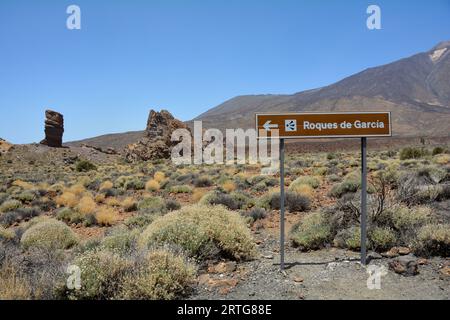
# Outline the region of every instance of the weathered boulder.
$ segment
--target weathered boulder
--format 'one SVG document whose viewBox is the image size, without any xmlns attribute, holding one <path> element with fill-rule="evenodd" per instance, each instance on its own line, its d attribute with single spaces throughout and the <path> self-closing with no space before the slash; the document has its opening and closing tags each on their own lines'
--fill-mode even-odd
<svg viewBox="0 0 450 320">
<path fill-rule="evenodd" d="M 62 143 L 64 130 L 64 120 L 63 115 L 55 111 L 50 110 L 46 110 L 45 114 L 46 118 L 45 123 L 45 139 L 40 142 L 41 144 L 46 145 L 50 147 L 55 147 L 59 148 L 62 147 Z"/>
<path fill-rule="evenodd" d="M 419 273 L 417 259 L 412 255 L 405 255 L 407 256 L 402 256 L 392 260 L 389 264 L 390 269 L 399 274 L 406 276 L 413 276 L 418 274 Z"/>
<path fill-rule="evenodd" d="M 164 159 L 170 158 L 172 147 L 176 144 L 171 141 L 172 132 L 178 129 L 184 129 L 189 130 L 189 128 L 181 121 L 174 118 L 171 113 L 163 109 L 160 113 L 151 109 L 145 132 L 144 137 L 136 143 L 128 145 L 125 150 L 125 157 L 127 161 L 133 162 L 141 160 L 145 161 L 149 160 Z"/>
</svg>

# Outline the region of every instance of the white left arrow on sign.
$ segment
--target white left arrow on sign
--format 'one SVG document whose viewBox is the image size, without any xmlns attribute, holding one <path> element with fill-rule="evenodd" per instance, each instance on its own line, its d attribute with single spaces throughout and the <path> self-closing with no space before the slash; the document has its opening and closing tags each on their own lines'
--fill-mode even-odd
<svg viewBox="0 0 450 320">
<path fill-rule="evenodd" d="M 266 131 L 271 131 L 269 130 L 278 128 L 278 124 L 271 124 L 271 120 L 268 120 L 263 126 Z"/>
</svg>

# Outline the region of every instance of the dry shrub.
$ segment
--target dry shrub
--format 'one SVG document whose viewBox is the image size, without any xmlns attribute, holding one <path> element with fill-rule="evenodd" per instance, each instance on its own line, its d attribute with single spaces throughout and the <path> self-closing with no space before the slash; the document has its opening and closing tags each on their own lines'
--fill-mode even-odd
<svg viewBox="0 0 450 320">
<path fill-rule="evenodd" d="M 106 207 L 102 207 L 96 214 L 95 216 L 98 224 L 102 226 L 110 226 L 114 224 L 118 219 L 118 213 L 114 210 L 110 208 Z"/>
<path fill-rule="evenodd" d="M 300 195 L 307 197 L 311 200 L 313 199 L 314 191 L 314 190 L 310 185 L 304 184 L 293 184 L 289 187 L 289 191 L 293 192 Z"/>
<path fill-rule="evenodd" d="M 12 185 L 15 186 L 19 187 L 25 190 L 33 190 L 35 187 L 30 183 L 20 180 L 17 180 L 13 181 Z"/>
<path fill-rule="evenodd" d="M 100 193 L 96 195 L 94 199 L 96 201 L 94 202 L 100 203 L 104 203 L 106 198 L 106 195 L 104 193 Z"/>
<path fill-rule="evenodd" d="M 207 190 L 203 189 L 194 189 L 192 196 L 192 200 L 196 203 L 200 201 L 208 192 Z"/>
<path fill-rule="evenodd" d="M 12 266 L 8 264 L 3 264 L 0 269 L 0 300 L 30 300 L 32 297 L 32 290 L 30 287 L 28 282 L 18 270 Z"/>
<path fill-rule="evenodd" d="M 107 180 L 108 181 L 104 181 L 101 185 L 100 184 L 99 191 L 101 191 L 113 188 L 114 186 L 114 185 L 111 181 Z"/>
<path fill-rule="evenodd" d="M 145 188 L 148 191 L 152 192 L 159 191 L 161 187 L 160 188 L 160 184 L 157 179 L 153 179 L 151 180 L 150 180 L 146 183 Z"/>
<path fill-rule="evenodd" d="M 222 184 L 222 188 L 224 191 L 229 193 L 232 192 L 236 190 L 236 184 L 234 182 L 229 180 L 230 181 L 227 181 Z"/>
<path fill-rule="evenodd" d="M 155 180 L 159 183 L 161 183 L 165 178 L 165 173 L 160 171 L 157 171 L 154 175 L 154 180 Z"/>
<path fill-rule="evenodd" d="M 76 210 L 82 214 L 85 215 L 89 214 L 94 212 L 97 206 L 95 201 L 93 200 L 91 196 L 83 196 L 76 207 Z"/>
<path fill-rule="evenodd" d="M 114 197 L 110 197 L 105 200 L 105 204 L 108 206 L 113 207 L 120 207 L 121 205 L 120 201 L 116 198 Z"/>
<path fill-rule="evenodd" d="M 76 184 L 67 189 L 67 191 L 76 195 L 77 196 L 81 197 L 86 191 L 85 187 L 81 184 Z"/>
<path fill-rule="evenodd" d="M 121 204 L 125 211 L 128 212 L 136 211 L 137 209 L 137 204 L 136 200 L 131 197 L 126 197 L 122 202 L 122 204 Z"/>
<path fill-rule="evenodd" d="M 434 158 L 434 162 L 441 165 L 445 165 L 450 163 L 450 154 L 441 154 L 443 155 L 439 155 Z"/>
<path fill-rule="evenodd" d="M 150 247 L 154 245 L 171 244 L 181 247 L 192 256 L 202 258 L 210 256 L 213 251 L 219 251 L 222 255 L 238 260 L 250 258 L 255 254 L 255 246 L 249 230 L 244 220 L 238 213 L 228 210 L 222 206 L 191 205 L 170 213 L 155 220 L 142 234 L 138 242 L 141 247 Z"/>
<path fill-rule="evenodd" d="M 61 195 L 57 197 L 55 201 L 57 205 L 62 206 L 73 208 L 78 204 L 78 199 L 77 195 L 71 192 L 67 191 Z"/>
</svg>

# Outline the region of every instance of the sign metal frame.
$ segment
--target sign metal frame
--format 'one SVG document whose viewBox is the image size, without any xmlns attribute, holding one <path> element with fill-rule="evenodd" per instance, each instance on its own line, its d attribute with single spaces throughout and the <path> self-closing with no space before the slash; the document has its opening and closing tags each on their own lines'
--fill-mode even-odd
<svg viewBox="0 0 450 320">
<path fill-rule="evenodd" d="M 285 262 L 285 185 L 284 180 L 285 171 L 284 167 L 285 153 L 285 139 L 312 139 L 335 138 L 361 138 L 361 220 L 360 224 L 361 230 L 361 265 L 367 265 L 367 250 L 366 246 L 367 236 L 367 152 L 367 137 L 392 137 L 392 131 L 391 112 L 386 112 L 376 111 L 374 112 L 341 112 L 319 113 L 310 112 L 306 113 L 255 113 L 255 120 L 257 135 L 258 139 L 270 139 L 272 138 L 280 140 L 279 146 L 280 150 L 280 270 L 284 272 L 286 263 Z M 261 129 L 258 121 L 260 116 L 290 116 L 313 115 L 342 115 L 345 114 L 359 115 L 368 114 L 387 114 L 388 118 L 389 134 L 372 134 L 332 135 L 308 136 L 281 136 L 283 135 L 274 136 L 268 135 L 260 136 L 260 130 L 265 130 L 266 133 L 273 130 Z M 268 126 L 269 129 L 275 128 L 272 126 Z"/>
<path fill-rule="evenodd" d="M 274 112 L 274 113 L 269 112 L 267 113 L 255 113 L 255 125 L 258 139 L 268 139 L 272 138 L 287 139 L 313 139 L 336 138 L 351 138 L 374 137 L 392 137 L 392 130 L 391 111 L 375 111 L 373 112 L 302 112 L 294 113 L 296 112 L 281 113 L 283 112 L 278 113 Z M 372 114 L 388 114 L 389 134 L 373 134 L 363 135 L 359 134 L 349 135 L 321 135 L 307 136 L 303 135 L 297 136 L 281 136 L 283 135 L 274 136 L 268 135 L 264 136 L 260 136 L 259 130 L 264 130 L 260 128 L 258 120 L 260 116 L 290 116 L 313 115 L 347 115 L 345 114 L 352 115 L 359 114 L 363 115 Z"/>
</svg>

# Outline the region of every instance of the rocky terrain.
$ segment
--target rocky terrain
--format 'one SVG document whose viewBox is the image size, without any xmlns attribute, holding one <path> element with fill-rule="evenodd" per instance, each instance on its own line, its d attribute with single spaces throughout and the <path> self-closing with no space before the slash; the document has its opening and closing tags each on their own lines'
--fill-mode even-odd
<svg viewBox="0 0 450 320">
<path fill-rule="evenodd" d="M 435 141 L 410 147 L 398 146 L 388 150 L 381 148 L 370 151 L 369 241 L 370 259 L 369 269 L 359 264 L 359 222 L 357 218 L 359 158 L 353 151 L 298 153 L 291 149 L 286 160 L 287 214 L 286 273 L 279 272 L 279 204 L 277 176 L 263 176 L 259 165 L 213 166 L 176 166 L 165 160 L 127 162 L 123 155 L 106 152 L 89 146 L 54 148 L 39 144 L 12 146 L 0 156 L 0 299 L 340 299 L 448 299 L 450 292 L 450 211 L 449 174 L 450 156 L 447 141 Z M 65 288 L 68 264 L 82 267 L 82 289 L 76 292 Z M 367 288 L 370 266 L 384 266 L 380 290 Z M 165 282 L 154 283 L 153 271 L 164 275 Z M 160 115 L 153 113 L 148 122 L 150 129 Z M 173 119 L 166 114 L 166 125 Z"/>
</svg>

